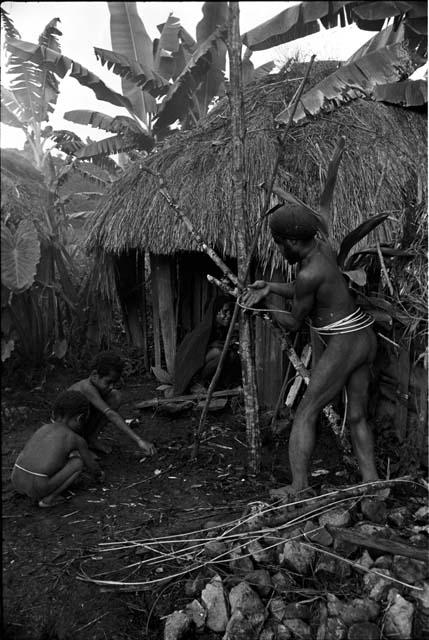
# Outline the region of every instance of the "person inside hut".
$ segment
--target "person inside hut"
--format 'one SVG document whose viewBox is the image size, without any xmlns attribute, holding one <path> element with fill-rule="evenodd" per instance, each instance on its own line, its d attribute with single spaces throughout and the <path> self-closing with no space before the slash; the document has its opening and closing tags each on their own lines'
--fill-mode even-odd
<svg viewBox="0 0 429 640">
<path fill-rule="evenodd" d="M 147 455 L 152 455 L 156 452 L 153 444 L 140 438 L 126 423 L 118 412 L 121 402 L 121 394 L 115 387 L 121 377 L 124 366 L 123 360 L 116 354 L 107 351 L 97 354 L 91 366 L 91 372 L 88 377 L 73 384 L 69 387 L 69 391 L 79 391 L 86 397 L 90 404 L 90 412 L 82 430 L 82 434 L 91 450 L 101 453 L 110 453 L 110 448 L 99 440 L 98 436 L 103 427 L 108 423 L 112 424 L 130 437 L 141 451 Z"/>
<path fill-rule="evenodd" d="M 190 332 L 185 336 L 177 351 L 175 361 L 174 394 L 179 395 L 197 385 L 209 386 L 217 367 L 221 355 L 232 316 L 234 302 L 231 297 L 221 295 L 212 298 L 208 304 L 201 322 Z M 240 383 L 241 375 L 240 363 L 237 348 L 238 341 L 232 338 L 221 375 L 217 383 L 217 389 L 223 389 Z"/>
<path fill-rule="evenodd" d="M 295 332 L 307 321 L 324 342 L 324 351 L 313 367 L 309 385 L 295 413 L 289 443 L 289 459 L 293 482 L 282 490 L 286 496 L 291 496 L 310 494 L 308 473 L 310 459 L 315 446 L 317 418 L 323 407 L 334 399 L 345 386 L 348 400 L 347 417 L 353 446 L 363 482 L 379 480 L 376 468 L 372 433 L 366 419 L 371 364 L 374 360 L 377 346 L 375 334 L 372 327 L 373 319 L 356 307 L 346 281 L 337 264 L 335 254 L 327 242 L 316 237 L 318 229 L 317 217 L 304 205 L 276 205 L 270 212 L 269 223 L 273 239 L 285 259 L 292 265 L 297 264 L 297 274 L 294 283 L 286 283 L 257 281 L 250 285 L 243 298 L 243 303 L 250 308 L 256 306 L 272 292 L 291 300 L 290 312 L 272 312 L 276 322 L 284 329 Z"/>
<path fill-rule="evenodd" d="M 45 508 L 52 507 L 65 500 L 61 495 L 78 477 L 85 466 L 102 482 L 104 478 L 104 473 L 93 455 L 89 450 L 86 441 L 81 437 L 80 432 L 89 412 L 89 403 L 83 394 L 75 391 L 66 391 L 59 395 L 54 405 L 52 422 L 45 424 L 34 433 L 18 456 L 12 471 L 11 482 L 16 491 L 38 501 L 38 505 Z"/>
</svg>

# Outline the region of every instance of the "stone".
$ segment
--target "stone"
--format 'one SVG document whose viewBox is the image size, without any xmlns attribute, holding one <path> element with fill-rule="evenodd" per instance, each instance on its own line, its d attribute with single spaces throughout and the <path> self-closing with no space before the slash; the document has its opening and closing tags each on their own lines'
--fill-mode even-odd
<svg viewBox="0 0 429 640">
<path fill-rule="evenodd" d="M 349 525 L 351 519 L 349 511 L 347 509 L 339 508 L 335 508 L 323 514 L 319 518 L 319 525 L 322 526 L 328 525 L 336 527 L 345 527 Z"/>
<path fill-rule="evenodd" d="M 286 604 L 281 597 L 275 596 L 277 597 L 272 598 L 269 604 L 269 610 L 274 619 L 281 623 L 286 609 Z"/>
<path fill-rule="evenodd" d="M 429 568 L 428 564 L 423 561 L 420 561 L 416 559 L 396 555 L 393 559 L 393 563 L 392 567 L 394 575 L 401 580 L 409 584 L 414 584 L 428 577 Z"/>
<path fill-rule="evenodd" d="M 347 638 L 349 640 L 380 640 L 380 632 L 376 624 L 369 622 L 358 622 L 360 623 L 355 623 L 349 628 Z"/>
<path fill-rule="evenodd" d="M 343 606 L 343 603 L 333 594 L 328 593 L 327 596 L 327 604 L 328 616 L 337 617 L 338 617 Z"/>
<path fill-rule="evenodd" d="M 244 575 L 254 570 L 254 566 L 252 561 L 250 557 L 242 555 L 242 551 L 241 547 L 237 546 L 231 549 L 230 554 L 231 559 L 229 563 L 230 571 L 240 573 Z"/>
<path fill-rule="evenodd" d="M 225 631 L 228 621 L 228 616 L 222 581 L 219 575 L 216 574 L 203 590 L 201 596 L 202 601 L 207 610 L 207 615 L 206 624 L 208 628 L 215 632 L 220 633 Z"/>
<path fill-rule="evenodd" d="M 280 564 L 285 566 L 298 573 L 304 575 L 308 573 L 316 557 L 316 550 L 303 545 L 301 543 L 294 540 L 290 540 L 285 542 L 281 553 L 279 557 Z"/>
<path fill-rule="evenodd" d="M 391 510 L 387 515 L 387 519 L 389 523 L 394 525 L 398 528 L 402 528 L 407 518 L 409 512 L 407 507 L 398 507 Z"/>
<path fill-rule="evenodd" d="M 393 556 L 389 555 L 382 555 L 384 556 L 380 556 L 374 561 L 373 566 L 374 569 L 390 569 L 392 565 L 393 560 Z"/>
<path fill-rule="evenodd" d="M 383 500 L 375 499 L 364 499 L 361 503 L 361 511 L 365 518 L 377 524 L 381 524 L 386 521 L 387 513 L 387 509 L 386 504 Z"/>
<path fill-rule="evenodd" d="M 253 540 L 247 545 L 247 549 L 250 554 L 255 562 L 259 563 L 270 563 L 273 557 L 272 549 L 266 550 L 258 540 Z"/>
<path fill-rule="evenodd" d="M 315 567 L 314 571 L 319 577 L 323 577 L 328 579 L 334 576 L 341 580 L 342 579 L 349 576 L 351 572 L 351 568 L 349 564 L 342 562 L 336 558 L 322 554 L 320 556 Z"/>
<path fill-rule="evenodd" d="M 273 574 L 271 579 L 273 586 L 277 593 L 287 593 L 294 587 L 294 583 L 290 578 L 286 576 L 280 571 L 274 574 Z"/>
<path fill-rule="evenodd" d="M 185 607 L 185 613 L 191 618 L 195 625 L 197 629 L 201 629 L 204 627 L 207 615 L 207 611 L 201 604 L 198 600 L 195 599 Z"/>
<path fill-rule="evenodd" d="M 358 558 L 356 562 L 361 566 L 366 567 L 364 568 L 368 569 L 375 563 L 366 549 L 362 554 L 360 558 Z"/>
<path fill-rule="evenodd" d="M 283 619 L 288 619 L 299 618 L 304 620 L 308 620 L 311 615 L 311 611 L 310 606 L 304 603 L 290 603 L 286 605 L 284 614 Z"/>
<path fill-rule="evenodd" d="M 223 525 L 223 523 L 219 521 L 215 520 L 208 520 L 203 526 L 203 531 L 208 533 L 208 535 L 212 536 L 217 535 L 220 531 Z"/>
<path fill-rule="evenodd" d="M 307 521 L 304 530 L 305 538 L 314 543 L 324 546 L 328 547 L 334 542 L 332 537 L 325 527 L 320 527 L 313 521 Z"/>
<path fill-rule="evenodd" d="M 272 584 L 271 577 L 269 573 L 266 569 L 258 569 L 248 573 L 244 576 L 244 580 L 251 586 L 256 589 L 259 594 L 263 597 L 267 597 L 270 593 L 272 589 Z"/>
<path fill-rule="evenodd" d="M 335 617 L 329 617 L 326 623 L 325 634 L 323 640 L 345 640 L 347 635 L 347 628 L 343 621 L 339 618 Z"/>
<path fill-rule="evenodd" d="M 200 594 L 204 586 L 205 581 L 204 577 L 199 573 L 194 579 L 190 579 L 185 582 L 185 594 L 189 597 L 194 597 Z"/>
<path fill-rule="evenodd" d="M 421 591 L 415 591 L 414 589 L 410 595 L 415 601 L 415 611 L 413 621 L 413 638 L 429 638 L 429 582 L 424 582 L 421 586 L 423 590 Z"/>
<path fill-rule="evenodd" d="M 259 640 L 276 640 L 276 633 L 274 629 L 270 626 L 266 626 L 262 631 L 259 637 Z"/>
<path fill-rule="evenodd" d="M 292 640 L 292 634 L 290 630 L 285 627 L 282 623 L 276 623 L 278 624 L 273 623 L 273 627 L 275 631 L 275 634 L 276 640 Z"/>
<path fill-rule="evenodd" d="M 231 617 L 227 625 L 225 634 L 223 640 L 258 640 L 266 617 L 264 606 L 257 593 L 252 589 L 248 583 L 243 581 L 231 590 L 229 597 L 231 608 Z"/>
<path fill-rule="evenodd" d="M 427 506 L 422 506 L 416 511 L 414 515 L 414 519 L 418 522 L 421 522 L 425 524 L 429 523 L 429 507 Z"/>
<path fill-rule="evenodd" d="M 311 640 L 311 631 L 310 627 L 307 623 L 302 620 L 298 618 L 292 619 L 283 619 L 282 623 L 291 633 L 293 639 L 306 640 Z"/>
<path fill-rule="evenodd" d="M 184 637 L 184 634 L 188 632 L 190 629 L 192 621 L 190 617 L 183 611 L 175 611 L 167 616 L 165 623 L 164 632 L 164 640 L 179 640 Z"/>
<path fill-rule="evenodd" d="M 228 551 L 228 546 L 223 542 L 215 540 L 209 540 L 204 546 L 205 555 L 206 555 L 210 558 L 216 558 L 224 554 L 226 555 Z"/>
<path fill-rule="evenodd" d="M 349 603 L 345 603 L 340 613 L 340 617 L 348 627 L 354 623 L 359 622 L 372 621 L 376 619 L 380 611 L 380 606 L 369 598 L 362 599 L 356 598 Z"/>
<path fill-rule="evenodd" d="M 384 596 L 392 585 L 391 581 L 383 579 L 379 574 L 383 574 L 387 577 L 392 577 L 391 572 L 387 569 L 380 569 L 375 573 L 366 573 L 363 579 L 364 587 L 364 591 L 370 598 L 376 602 L 382 600 Z"/>
<path fill-rule="evenodd" d="M 394 638 L 397 640 L 411 640 L 412 636 L 412 624 L 414 609 L 413 604 L 402 597 L 396 589 L 390 589 L 388 596 L 389 606 L 386 611 L 384 621 L 384 635 L 388 638 Z"/>
</svg>

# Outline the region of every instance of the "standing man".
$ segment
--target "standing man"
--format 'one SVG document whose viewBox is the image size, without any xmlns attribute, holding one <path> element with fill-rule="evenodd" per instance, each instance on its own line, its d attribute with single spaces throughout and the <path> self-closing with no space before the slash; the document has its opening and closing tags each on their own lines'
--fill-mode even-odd
<svg viewBox="0 0 429 640">
<path fill-rule="evenodd" d="M 297 331 L 307 318 L 327 346 L 312 371 L 309 385 L 296 411 L 289 442 L 289 458 L 292 475 L 292 484 L 284 489 L 286 494 L 293 496 L 309 487 L 308 470 L 310 459 L 316 442 L 316 425 L 319 412 L 346 386 L 348 401 L 347 417 L 354 451 L 357 458 L 363 482 L 379 480 L 376 468 L 372 433 L 366 419 L 370 367 L 376 355 L 376 336 L 371 326 L 373 319 L 358 309 L 348 289 L 346 281 L 337 265 L 335 253 L 326 242 L 315 237 L 318 229 L 316 217 L 304 206 L 285 204 L 272 208 L 269 220 L 272 237 L 285 259 L 298 267 L 296 280 L 292 283 L 281 283 L 257 281 L 251 285 L 243 298 L 243 303 L 252 308 L 272 292 L 292 300 L 291 311 L 279 313 L 272 312 L 280 326 L 289 331 Z"/>
</svg>

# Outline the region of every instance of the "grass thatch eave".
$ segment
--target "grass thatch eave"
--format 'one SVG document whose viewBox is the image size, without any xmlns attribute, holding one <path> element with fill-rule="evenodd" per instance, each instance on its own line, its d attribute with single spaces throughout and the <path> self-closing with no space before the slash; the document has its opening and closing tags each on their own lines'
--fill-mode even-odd
<svg viewBox="0 0 429 640">
<path fill-rule="evenodd" d="M 382 211 L 389 211 L 393 219 L 374 232 L 376 237 L 386 242 L 400 237 L 401 219 L 410 193 L 417 192 L 418 175 L 425 202 L 427 198 L 427 123 L 425 115 L 368 100 L 358 99 L 291 129 L 276 183 L 316 208 L 327 166 L 339 135 L 346 136 L 346 148 L 339 172 L 334 204 L 333 235 L 337 244 L 346 233 L 366 218 Z M 231 133 L 228 101 L 224 98 L 194 130 L 175 134 L 145 160 L 148 166 L 163 174 L 171 193 L 202 235 L 221 255 L 234 257 L 236 253 L 234 226 L 232 218 Z M 137 162 L 110 189 L 101 201 L 91 222 L 87 246 L 91 251 L 117 253 L 138 247 L 160 255 L 198 249 L 183 224 L 175 220 L 173 212 L 159 192 L 154 178 L 142 170 Z M 290 73 L 270 76 L 247 87 L 245 92 L 247 209 L 250 235 L 259 216 L 263 199 L 259 185 L 269 179 L 277 153 L 279 131 L 273 119 L 290 102 L 306 66 L 296 63 Z M 258 259 L 262 267 L 281 265 L 281 258 L 270 240 L 269 234 L 263 229 L 258 248 Z M 315 65 L 308 86 L 313 85 L 335 68 L 335 63 L 320 63 Z"/>
</svg>

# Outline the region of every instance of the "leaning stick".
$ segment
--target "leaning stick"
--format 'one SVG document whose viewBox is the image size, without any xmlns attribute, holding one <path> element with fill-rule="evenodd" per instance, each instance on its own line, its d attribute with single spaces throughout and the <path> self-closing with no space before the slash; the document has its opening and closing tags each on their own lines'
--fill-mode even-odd
<svg viewBox="0 0 429 640">
<path fill-rule="evenodd" d="M 219 257 L 213 249 L 209 246 L 195 229 L 191 221 L 183 212 L 168 190 L 164 179 L 162 175 L 154 170 L 142 164 L 141 163 L 140 169 L 154 176 L 158 182 L 159 186 L 159 191 L 173 210 L 174 210 L 177 216 L 185 225 L 190 233 L 197 243 L 208 255 L 235 286 L 239 286 L 240 284 L 237 277 Z"/>
</svg>

